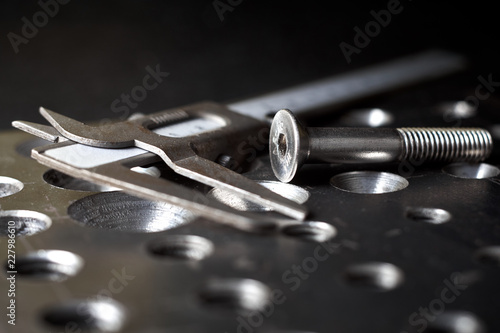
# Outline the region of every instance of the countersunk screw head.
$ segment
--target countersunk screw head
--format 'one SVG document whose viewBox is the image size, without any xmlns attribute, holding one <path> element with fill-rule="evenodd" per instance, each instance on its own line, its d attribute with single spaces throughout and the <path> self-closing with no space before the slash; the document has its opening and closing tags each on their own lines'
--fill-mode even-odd
<svg viewBox="0 0 500 333">
<path fill-rule="evenodd" d="M 489 132 L 480 128 L 379 128 L 344 128 L 340 127 L 322 128 L 307 128 L 301 125 L 289 110 L 283 109 L 276 113 L 271 126 L 270 139 L 270 156 L 272 169 L 276 177 L 283 182 L 291 181 L 300 167 L 307 162 L 355 164 L 391 163 L 400 162 L 404 160 L 424 162 L 481 162 L 489 156 L 493 147 L 493 141 Z"/>
<path fill-rule="evenodd" d="M 271 165 L 275 175 L 281 182 L 288 182 L 292 180 L 296 172 L 308 157 L 309 153 L 309 142 L 306 128 L 297 120 L 290 110 L 283 109 L 278 111 L 274 117 L 271 127 L 270 134 L 270 153 Z"/>
</svg>

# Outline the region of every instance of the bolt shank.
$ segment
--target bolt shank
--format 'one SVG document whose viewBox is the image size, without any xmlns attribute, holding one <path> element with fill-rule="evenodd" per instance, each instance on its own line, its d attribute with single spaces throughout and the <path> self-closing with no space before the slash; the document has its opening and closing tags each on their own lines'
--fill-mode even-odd
<svg viewBox="0 0 500 333">
<path fill-rule="evenodd" d="M 309 139 L 309 162 L 321 162 L 345 164 L 380 163 L 398 162 L 403 153 L 403 147 L 399 133 L 396 129 L 376 128 L 307 128 Z"/>
</svg>

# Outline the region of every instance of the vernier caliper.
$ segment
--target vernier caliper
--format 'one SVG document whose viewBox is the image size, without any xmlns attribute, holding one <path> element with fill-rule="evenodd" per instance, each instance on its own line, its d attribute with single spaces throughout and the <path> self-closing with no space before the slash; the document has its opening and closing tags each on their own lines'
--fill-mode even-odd
<svg viewBox="0 0 500 333">
<path fill-rule="evenodd" d="M 12 126 L 56 143 L 34 149 L 32 155 L 38 162 L 72 176 L 103 185 L 116 187 L 134 195 L 148 199 L 167 202 L 189 210 L 198 215 L 245 230 L 257 232 L 272 230 L 293 220 L 283 218 L 267 217 L 254 213 L 238 211 L 198 192 L 168 180 L 134 172 L 130 168 L 148 165 L 161 159 L 176 173 L 213 187 L 224 189 L 228 192 L 272 209 L 297 221 L 305 219 L 307 208 L 275 193 L 238 173 L 227 168 L 218 163 L 221 157 L 227 156 L 240 163 L 255 156 L 248 156 L 246 146 L 257 137 L 266 143 L 269 124 L 266 120 L 269 114 L 283 108 L 292 109 L 297 116 L 321 109 L 332 108 L 378 94 L 455 72 L 463 68 L 465 61 L 460 55 L 439 51 L 430 51 L 379 65 L 257 97 L 225 105 L 209 102 L 204 102 L 176 108 L 101 126 L 90 126 L 43 108 L 39 110 L 53 127 L 20 121 L 14 122 Z"/>
</svg>

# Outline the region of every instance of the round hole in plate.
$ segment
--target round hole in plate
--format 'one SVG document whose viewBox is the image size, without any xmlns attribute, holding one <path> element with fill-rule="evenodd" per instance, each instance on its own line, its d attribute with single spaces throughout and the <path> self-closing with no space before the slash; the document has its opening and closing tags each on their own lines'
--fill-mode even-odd
<svg viewBox="0 0 500 333">
<path fill-rule="evenodd" d="M 207 282 L 200 291 L 199 296 L 203 304 L 214 307 L 222 308 L 239 311 L 261 311 L 270 300 L 271 290 L 265 285 L 258 281 L 250 279 L 233 279 L 213 279 Z"/>
<path fill-rule="evenodd" d="M 115 191 L 119 189 L 108 186 L 104 186 L 96 184 L 80 179 L 70 176 L 56 170 L 51 169 L 45 172 L 43 176 L 44 181 L 53 186 L 60 188 L 79 191 L 102 192 Z"/>
<path fill-rule="evenodd" d="M 451 214 L 447 211 L 442 209 L 437 208 L 417 207 L 409 207 L 406 211 L 406 217 L 409 219 L 420 222 L 424 222 L 434 224 L 440 224 L 448 222 L 452 218 Z"/>
<path fill-rule="evenodd" d="M 16 266 L 17 276 L 34 280 L 49 281 L 54 281 L 58 282 L 63 281 L 70 277 L 77 275 L 83 266 L 83 259 L 79 256 L 71 252 L 59 250 L 39 250 L 16 258 Z M 8 266 L 6 270 L 10 270 Z"/>
<path fill-rule="evenodd" d="M 20 181 L 16 179 L 9 177 L 0 176 L 0 198 L 9 196 L 15 194 L 19 192 L 24 188 L 24 184 Z"/>
<path fill-rule="evenodd" d="M 458 101 L 454 101 L 446 102 L 439 104 L 437 109 L 438 113 L 442 115 L 445 121 L 456 119 L 465 119 L 473 117 L 477 114 L 477 105 L 463 100 Z"/>
<path fill-rule="evenodd" d="M 475 253 L 475 257 L 477 261 L 483 264 L 495 266 L 500 266 L 500 246 L 489 246 L 478 249 Z"/>
<path fill-rule="evenodd" d="M 57 305 L 53 306 L 45 311 L 42 316 L 46 323 L 59 328 L 66 328 L 71 325 L 75 331 L 92 332 L 116 332 L 122 329 L 126 320 L 126 312 L 123 306 L 117 302 L 111 299 L 104 299 L 94 300 L 90 299 L 88 300 L 73 300 Z"/>
<path fill-rule="evenodd" d="M 31 152 L 33 148 L 35 148 L 45 146 L 52 143 L 52 142 L 39 138 L 34 138 L 36 139 L 31 139 L 20 144 L 16 147 L 16 152 L 22 156 L 29 158 L 31 158 Z"/>
<path fill-rule="evenodd" d="M 340 124 L 344 126 L 367 127 L 378 127 L 390 125 L 394 120 L 394 116 L 389 112 L 385 110 L 378 108 L 367 108 L 365 109 L 359 109 L 353 110 L 343 116 L 339 120 Z"/>
<path fill-rule="evenodd" d="M 409 184 L 406 179 L 398 175 L 386 172 L 364 171 L 355 171 L 353 172 L 348 172 L 339 174 L 331 178 L 330 181 L 331 185 L 341 190 L 349 192 L 364 194 L 377 194 L 394 192 L 405 189 Z"/>
<path fill-rule="evenodd" d="M 239 196 L 233 194 L 225 190 L 214 188 L 207 195 L 231 207 L 241 211 L 268 211 L 272 210 L 271 208 L 262 206 L 258 204 L 249 201 Z M 300 204 L 304 203 L 308 200 L 310 195 L 308 191 L 298 186 L 290 184 L 273 181 L 257 181 L 258 183 L 272 191 Z"/>
<path fill-rule="evenodd" d="M 151 242 L 148 247 L 150 253 L 158 257 L 164 257 L 187 260 L 200 260 L 204 259 L 212 254 L 214 246 L 210 240 L 199 236 L 191 235 L 171 235 Z"/>
<path fill-rule="evenodd" d="M 484 324 L 473 314 L 469 312 L 463 311 L 457 311 L 449 310 L 451 311 L 446 311 L 436 317 L 433 321 L 429 322 L 429 325 L 426 330 L 422 331 L 425 333 L 482 333 L 486 332 Z"/>
<path fill-rule="evenodd" d="M 76 201 L 68 207 L 68 213 L 71 218 L 86 226 L 103 229 L 131 232 L 157 232 L 171 229 L 192 222 L 197 216 L 185 209 L 166 203 L 147 200 L 139 198 L 120 192 L 106 192 L 88 196 Z"/>
<path fill-rule="evenodd" d="M 455 163 L 447 166 L 442 169 L 449 174 L 460 178 L 475 179 L 482 179 L 494 177 L 498 176 L 500 173 L 500 169 L 492 165 L 484 163 L 477 164 L 463 163 Z"/>
<path fill-rule="evenodd" d="M 324 222 L 308 221 L 289 225 L 282 229 L 283 234 L 300 239 L 307 241 L 318 242 L 324 242 L 329 240 L 336 236 L 337 232 L 336 228 L 329 224 Z"/>
<path fill-rule="evenodd" d="M 10 210 L 8 211 L 0 211 L 0 236 L 7 236 L 13 233 L 17 236 L 30 236 L 50 228 L 52 222 L 50 218 L 46 215 L 38 212 L 25 210 Z"/>
<path fill-rule="evenodd" d="M 350 285 L 365 287 L 365 288 L 377 291 L 388 291 L 396 288 L 402 284 L 404 280 L 404 274 L 401 269 L 394 265 L 389 263 L 379 262 L 366 262 L 368 263 L 355 264 L 348 267 L 344 274 L 346 280 Z"/>
</svg>

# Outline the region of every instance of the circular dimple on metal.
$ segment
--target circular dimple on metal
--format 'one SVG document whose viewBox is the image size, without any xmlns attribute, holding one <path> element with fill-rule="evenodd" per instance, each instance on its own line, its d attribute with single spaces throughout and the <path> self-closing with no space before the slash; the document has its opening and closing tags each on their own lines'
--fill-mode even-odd
<svg viewBox="0 0 500 333">
<path fill-rule="evenodd" d="M 500 173 L 500 169 L 495 166 L 489 164 L 483 163 L 478 164 L 462 163 L 455 163 L 447 166 L 443 168 L 443 171 L 449 174 L 460 178 L 473 179 L 482 179 L 494 177 L 498 176 Z"/>
<path fill-rule="evenodd" d="M 316 242 L 324 242 L 329 240 L 335 237 L 337 233 L 336 228 L 329 224 L 324 222 L 310 221 L 302 222 L 286 226 L 282 229 L 282 233 L 288 236 L 296 238 L 307 241 Z"/>
<path fill-rule="evenodd" d="M 43 320 L 50 325 L 61 329 L 69 327 L 76 331 L 91 332 L 117 332 L 122 329 L 126 321 L 126 312 L 124 307 L 119 303 L 111 299 L 101 299 L 97 300 L 74 300 L 53 306 L 45 311 L 42 315 Z"/>
<path fill-rule="evenodd" d="M 469 312 L 463 311 L 446 311 L 436 317 L 435 320 L 431 321 L 428 327 L 422 332 L 429 333 L 482 333 L 486 332 L 484 324 L 473 314 Z"/>
<path fill-rule="evenodd" d="M 17 236 L 28 236 L 36 234 L 49 228 L 52 222 L 50 218 L 46 215 L 38 212 L 26 210 L 11 210 L 7 211 L 0 211 L 0 236 L 7 236 L 14 233 Z"/>
<path fill-rule="evenodd" d="M 204 305 L 238 311 L 259 311 L 263 309 L 268 302 L 270 302 L 271 290 L 264 284 L 258 281 L 250 279 L 239 279 L 231 278 L 229 279 L 214 279 L 207 282 L 202 288 L 199 294 L 200 299 Z"/>
<path fill-rule="evenodd" d="M 439 104 L 437 108 L 438 113 L 442 115 L 445 121 L 457 119 L 465 119 L 473 117 L 477 115 L 477 105 L 470 103 L 466 101 L 452 101 L 446 102 Z"/>
<path fill-rule="evenodd" d="M 272 209 L 249 201 L 228 191 L 216 188 L 218 189 L 212 189 L 207 195 L 231 207 L 241 211 L 271 211 Z M 300 204 L 304 203 L 309 199 L 310 195 L 308 191 L 298 186 L 290 184 L 273 181 L 257 181 L 258 183 L 272 191 Z"/>
<path fill-rule="evenodd" d="M 100 192 L 115 191 L 119 189 L 115 188 L 96 184 L 90 182 L 67 175 L 59 171 L 51 169 L 45 172 L 43 176 L 43 180 L 47 183 L 51 185 L 59 188 L 79 191 Z"/>
<path fill-rule="evenodd" d="M 95 228 L 129 232 L 158 232 L 174 228 L 192 222 L 197 216 L 185 209 L 166 203 L 147 200 L 139 198 L 120 192 L 107 192 L 88 196 L 77 201 L 68 207 L 68 213 L 71 218 L 86 226 Z"/>
<path fill-rule="evenodd" d="M 417 207 L 409 207 L 406 211 L 406 216 L 407 218 L 415 221 L 428 223 L 433 224 L 440 224 L 448 222 L 452 216 L 448 211 L 441 209 L 437 208 Z"/>
<path fill-rule="evenodd" d="M 31 158 L 31 152 L 33 148 L 41 147 L 52 143 L 52 142 L 39 138 L 34 138 L 36 139 L 31 139 L 20 144 L 15 148 L 16 152 L 22 156 L 29 158 Z"/>
<path fill-rule="evenodd" d="M 500 246 L 488 246 L 478 249 L 475 253 L 475 257 L 477 261 L 483 264 L 487 265 L 496 266 L 500 266 Z"/>
<path fill-rule="evenodd" d="M 385 110 L 378 108 L 368 108 L 366 109 L 359 109 L 353 110 L 341 117 L 339 121 L 341 125 L 345 126 L 364 127 L 376 127 L 387 126 L 394 122 L 394 116 L 389 112 Z"/>
<path fill-rule="evenodd" d="M 358 286 L 377 291 L 387 291 L 395 289 L 403 283 L 404 279 L 404 272 L 396 266 L 392 264 L 383 262 L 369 262 L 352 265 L 347 268 L 344 274 L 345 281 L 354 286 Z"/>
<path fill-rule="evenodd" d="M 213 251 L 214 247 L 213 243 L 209 240 L 200 236 L 190 235 L 172 235 L 159 239 L 155 240 L 149 243 L 148 248 L 147 246 L 148 251 L 156 257 L 161 257 L 185 260 L 202 260 L 211 255 Z"/>
<path fill-rule="evenodd" d="M 59 250 L 39 250 L 16 258 L 16 263 L 15 267 L 17 272 L 17 276 L 34 280 L 45 281 L 51 281 L 60 282 L 78 274 L 78 272 L 83 268 L 83 259 L 79 256 L 71 252 Z M 11 270 L 7 265 L 7 271 Z"/>
<path fill-rule="evenodd" d="M 24 188 L 24 184 L 20 181 L 16 179 L 9 177 L 0 176 L 0 198 L 9 196 L 15 194 L 19 192 Z"/>
<path fill-rule="evenodd" d="M 394 192 L 405 189 L 409 184 L 406 179 L 398 175 L 386 172 L 364 171 L 355 171 L 353 172 L 348 172 L 339 174 L 331 178 L 330 181 L 331 185 L 341 190 L 349 192 L 364 194 L 378 194 Z"/>
</svg>

